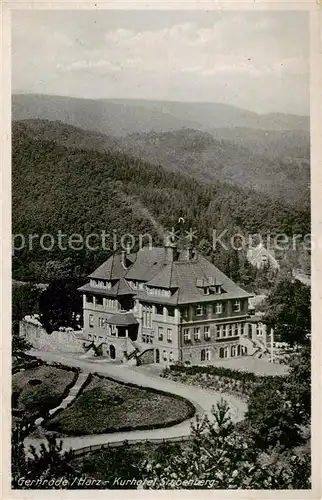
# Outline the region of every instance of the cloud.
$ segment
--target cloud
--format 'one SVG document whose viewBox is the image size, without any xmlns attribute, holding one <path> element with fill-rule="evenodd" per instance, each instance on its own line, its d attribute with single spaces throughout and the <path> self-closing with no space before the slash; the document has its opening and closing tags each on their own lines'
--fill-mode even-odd
<svg viewBox="0 0 322 500">
<path fill-rule="evenodd" d="M 231 99 L 233 104 L 255 109 L 279 106 L 280 110 L 294 110 L 294 101 L 298 111 L 308 109 L 309 51 L 308 22 L 305 16 L 279 13 L 271 14 L 263 12 L 219 12 L 200 15 L 196 12 L 173 15 L 156 12 L 152 15 L 142 11 L 139 16 L 127 12 L 100 11 L 95 18 L 93 13 L 56 13 L 38 11 L 37 15 L 20 13 L 13 21 L 13 89 L 37 92 L 38 85 L 48 93 L 80 95 L 85 91 L 84 97 L 135 97 L 180 100 L 184 99 L 212 101 Z M 293 80 L 293 90 L 298 92 L 297 99 L 288 92 Z M 60 77 L 64 73 L 69 76 L 67 80 Z M 108 84 L 103 89 L 104 76 Z M 270 103 L 267 98 L 275 93 Z"/>
<path fill-rule="evenodd" d="M 71 64 L 65 66 L 60 64 L 58 67 L 61 71 L 72 72 L 85 72 L 100 73 L 98 74 L 105 73 L 112 73 L 120 71 L 120 66 L 114 64 L 107 60 L 101 59 L 97 61 L 86 60 L 76 61 Z"/>
</svg>

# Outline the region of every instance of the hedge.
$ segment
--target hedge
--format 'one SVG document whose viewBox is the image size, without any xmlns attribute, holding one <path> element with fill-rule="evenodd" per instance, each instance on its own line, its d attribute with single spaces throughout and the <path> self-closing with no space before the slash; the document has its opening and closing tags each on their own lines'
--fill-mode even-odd
<svg viewBox="0 0 322 500">
<path fill-rule="evenodd" d="M 277 376 L 255 375 L 254 373 L 226 368 L 219 366 L 207 365 L 209 366 L 186 366 L 179 364 L 174 364 L 164 370 L 161 375 L 166 377 L 168 373 L 179 373 L 188 375 L 205 374 L 215 376 L 224 377 L 246 383 L 249 382 L 261 382 L 268 378 L 276 380 L 285 378 L 281 376 Z"/>
</svg>

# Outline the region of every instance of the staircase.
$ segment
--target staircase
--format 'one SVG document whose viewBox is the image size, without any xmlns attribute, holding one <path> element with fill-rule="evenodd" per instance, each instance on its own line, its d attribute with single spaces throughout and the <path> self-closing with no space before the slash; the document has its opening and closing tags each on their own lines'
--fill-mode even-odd
<svg viewBox="0 0 322 500">
<path fill-rule="evenodd" d="M 256 352 L 257 351 L 259 351 L 261 354 L 261 356 L 255 356 L 257 357 L 261 357 L 264 355 L 269 355 L 270 353 L 267 347 L 264 342 L 264 341 L 257 339 L 256 338 L 253 342 L 255 346 L 257 346 Z"/>
<path fill-rule="evenodd" d="M 267 348 L 264 343 L 257 339 L 253 340 L 247 337 L 240 337 L 240 345 L 245 346 L 247 349 L 247 354 L 259 359 L 263 357 L 265 355 L 269 354 L 269 350 Z"/>
<path fill-rule="evenodd" d="M 125 355 L 126 362 L 129 362 L 129 364 L 137 364 L 137 359 L 141 351 L 134 341 L 128 337 L 127 336 L 126 348 L 126 352 L 124 352 L 124 357 Z"/>
</svg>

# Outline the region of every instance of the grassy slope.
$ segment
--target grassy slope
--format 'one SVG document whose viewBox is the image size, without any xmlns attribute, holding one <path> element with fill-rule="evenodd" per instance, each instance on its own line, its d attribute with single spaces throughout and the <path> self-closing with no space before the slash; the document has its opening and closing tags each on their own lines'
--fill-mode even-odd
<svg viewBox="0 0 322 500">
<path fill-rule="evenodd" d="M 71 384 L 75 377 L 75 372 L 44 365 L 36 368 L 26 370 L 13 375 L 12 380 L 12 392 L 19 394 L 15 407 L 24 411 L 27 417 L 35 417 L 58 405 L 63 397 L 66 387 Z M 29 382 L 34 379 L 42 381 L 37 385 L 31 385 Z"/>
<path fill-rule="evenodd" d="M 184 401 L 168 396 L 137 388 L 131 387 L 108 380 L 95 377 L 70 407 L 60 413 L 46 424 L 47 430 L 54 430 L 67 435 L 82 435 L 94 433 L 114 432 L 120 430 L 142 428 L 146 426 L 158 426 L 169 425 L 178 419 L 183 420 L 189 417 L 190 407 Z"/>
</svg>

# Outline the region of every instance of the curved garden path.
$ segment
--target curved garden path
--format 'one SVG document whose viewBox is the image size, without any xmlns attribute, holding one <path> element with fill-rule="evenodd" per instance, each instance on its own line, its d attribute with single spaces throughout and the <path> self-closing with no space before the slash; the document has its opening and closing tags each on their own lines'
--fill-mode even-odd
<svg viewBox="0 0 322 500">
<path fill-rule="evenodd" d="M 234 396 L 211 390 L 186 385 L 156 376 L 142 370 L 122 364 L 117 364 L 108 362 L 103 363 L 61 353 L 55 353 L 32 350 L 30 354 L 48 362 L 58 362 L 70 366 L 78 367 L 85 373 L 93 372 L 110 377 L 118 381 L 130 383 L 143 387 L 148 387 L 167 392 L 183 397 L 191 402 L 196 408 L 199 414 L 205 413 L 210 414 L 213 406 L 222 399 L 226 400 L 230 407 L 231 417 L 235 422 L 243 419 L 247 406 L 243 401 Z M 190 425 L 193 418 L 173 426 L 157 429 L 132 431 L 90 435 L 63 438 L 63 449 L 72 449 L 77 450 L 84 447 L 127 440 L 131 441 L 155 439 L 168 439 L 190 435 Z M 43 440 L 39 438 L 28 437 L 25 441 L 26 450 L 31 444 L 37 448 Z"/>
</svg>

